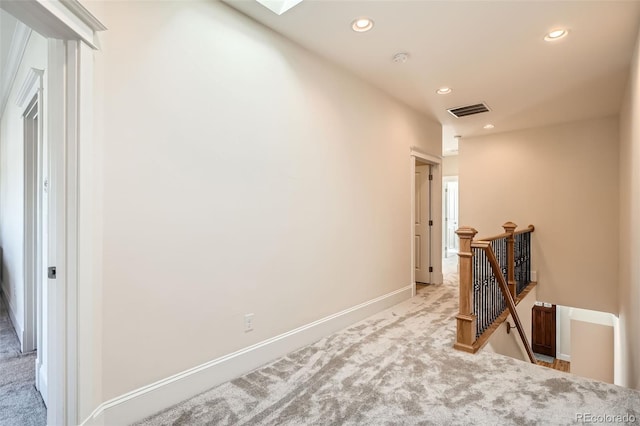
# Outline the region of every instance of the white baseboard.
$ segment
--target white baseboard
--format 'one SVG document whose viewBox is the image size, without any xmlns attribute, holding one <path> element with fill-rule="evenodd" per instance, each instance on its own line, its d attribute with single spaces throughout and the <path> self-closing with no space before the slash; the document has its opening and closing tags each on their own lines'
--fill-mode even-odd
<svg viewBox="0 0 640 426">
<path fill-rule="evenodd" d="M 46 370 L 45 366 L 39 363 L 40 359 L 36 359 L 35 363 L 36 379 L 36 388 L 40 393 L 45 405 L 48 405 L 48 386 Z"/>
<path fill-rule="evenodd" d="M 6 296 L 6 291 L 3 285 L 0 289 L 0 298 L 2 299 L 0 303 L 4 303 L 5 306 L 9 314 L 10 319 L 19 340 L 20 345 L 22 351 L 23 345 L 24 340 L 25 342 L 25 331 L 22 327 L 18 321 L 14 310 Z"/>
<path fill-rule="evenodd" d="M 557 353 L 556 356 L 557 359 L 560 360 L 568 362 L 572 361 L 571 360 L 571 356 L 566 354 L 561 354 Z"/>
<path fill-rule="evenodd" d="M 231 380 L 306 345 L 313 343 L 330 334 L 344 328 L 405 300 L 411 297 L 412 285 L 400 289 L 329 316 L 235 352 L 211 361 L 104 402 L 86 419 L 82 422 L 81 426 L 121 425 L 130 424 L 178 403 L 227 381 Z"/>
</svg>

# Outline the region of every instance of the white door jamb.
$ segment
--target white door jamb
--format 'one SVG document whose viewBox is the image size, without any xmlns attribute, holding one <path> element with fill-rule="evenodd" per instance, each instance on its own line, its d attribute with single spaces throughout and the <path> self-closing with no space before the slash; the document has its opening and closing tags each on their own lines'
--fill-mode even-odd
<svg viewBox="0 0 640 426">
<path fill-rule="evenodd" d="M 441 198 L 441 168 L 442 158 L 425 153 L 413 146 L 410 150 L 410 192 L 411 196 L 410 223 L 411 230 L 410 235 L 410 254 L 412 297 L 416 294 L 415 265 L 415 246 L 414 242 L 415 228 L 415 184 L 416 160 L 432 165 L 432 173 L 434 177 L 434 182 L 431 187 L 432 191 L 438 191 L 434 194 L 431 194 L 431 204 L 435 203 L 439 204 L 438 200 Z M 442 283 L 442 267 L 440 259 L 441 255 L 441 232 L 430 232 L 430 244 L 432 249 L 430 255 L 434 259 L 439 259 L 433 265 L 432 282 L 437 283 Z M 438 215 L 438 205 L 429 207 L 432 212 Z M 433 222 L 435 226 L 440 221 L 435 216 Z"/>
</svg>

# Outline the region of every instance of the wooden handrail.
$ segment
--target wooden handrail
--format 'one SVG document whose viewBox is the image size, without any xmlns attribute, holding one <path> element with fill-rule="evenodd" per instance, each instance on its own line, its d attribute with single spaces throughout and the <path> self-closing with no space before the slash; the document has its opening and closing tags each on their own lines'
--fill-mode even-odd
<svg viewBox="0 0 640 426">
<path fill-rule="evenodd" d="M 491 237 L 485 238 L 480 238 L 475 241 L 483 241 L 490 242 L 508 237 L 510 234 L 506 233 L 499 234 Z"/>
<path fill-rule="evenodd" d="M 456 349 L 474 353 L 486 342 L 488 335 L 482 331 L 487 331 L 496 324 L 497 318 L 486 316 L 486 310 L 476 312 L 474 308 L 474 249 L 481 250 L 485 253 L 488 264 L 495 278 L 507 308 L 503 312 L 505 316 L 507 311 L 512 315 L 531 361 L 535 363 L 532 352 L 515 309 L 518 290 L 515 278 L 515 236 L 534 231 L 535 227 L 531 225 L 519 231 L 515 231 L 517 225 L 511 222 L 507 222 L 503 226 L 505 232 L 493 237 L 474 241 L 477 231 L 472 227 L 462 227 L 456 231 L 460 239 L 459 254 L 460 285 L 459 302 L 459 312 L 456 317 L 457 325 L 457 336 L 454 345 Z M 505 252 L 506 257 L 503 261 L 506 265 L 499 265 L 493 247 L 493 242 L 500 239 L 505 239 L 505 245 L 500 245 Z M 493 326 L 487 328 L 488 321 L 493 321 Z M 480 297 L 484 297 L 484 292 Z"/>
<path fill-rule="evenodd" d="M 529 232 L 533 232 L 535 230 L 535 226 L 533 225 L 529 225 L 528 227 L 514 232 L 514 236 Z"/>
<path fill-rule="evenodd" d="M 536 365 L 536 361 L 530 345 L 524 331 L 523 327 L 516 309 L 516 305 L 502 273 L 494 252 L 489 242 L 476 242 L 475 245 L 483 249 L 491 265 L 494 274 L 498 282 L 500 289 L 505 300 L 510 313 L 516 325 L 519 334 L 528 355 L 530 362 Z"/>
<path fill-rule="evenodd" d="M 507 232 L 490 237 L 486 238 L 479 238 L 475 241 L 487 241 L 489 242 L 508 237 L 510 234 Z M 533 232 L 535 229 L 534 225 L 529 225 L 528 227 L 514 232 L 513 235 L 517 235 L 529 232 Z"/>
</svg>

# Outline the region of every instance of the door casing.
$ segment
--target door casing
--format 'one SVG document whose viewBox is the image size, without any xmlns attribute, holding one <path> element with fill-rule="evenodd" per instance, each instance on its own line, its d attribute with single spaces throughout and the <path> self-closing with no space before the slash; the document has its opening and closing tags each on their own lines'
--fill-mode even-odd
<svg viewBox="0 0 640 426">
<path fill-rule="evenodd" d="M 442 248 L 441 204 L 442 182 L 442 158 L 428 154 L 416 147 L 410 148 L 409 164 L 410 176 L 409 174 L 411 203 L 410 218 L 410 260 L 412 291 L 412 295 L 416 295 L 415 258 L 415 208 L 416 204 L 415 193 L 415 183 L 416 163 L 426 164 L 431 165 L 431 173 L 433 177 L 431 184 L 432 191 L 431 200 L 432 219 L 434 224 L 431 230 L 431 258 L 438 261 L 432 262 L 433 270 L 431 274 L 431 283 L 439 284 L 443 282 L 442 269 L 441 254 Z"/>
<path fill-rule="evenodd" d="M 416 172 L 414 212 L 415 216 L 414 243 L 415 256 L 414 260 L 415 264 L 415 281 L 421 283 L 431 283 L 431 277 L 433 265 L 431 254 L 431 241 L 432 241 L 430 221 L 432 222 L 431 202 L 431 198 L 432 189 L 430 183 L 429 176 L 432 176 L 431 165 L 420 163 L 416 163 Z"/>
<path fill-rule="evenodd" d="M 44 266 L 56 266 L 57 278 L 48 280 L 48 296 L 43 302 L 47 310 L 47 372 L 48 398 L 47 423 L 58 425 L 80 424 L 80 413 L 95 403 L 92 392 L 78 393 L 78 388 L 93 389 L 101 374 L 101 366 L 92 350 L 94 332 L 98 329 L 92 316 L 79 315 L 79 312 L 92 312 L 95 307 L 93 288 L 97 285 L 91 272 L 98 268 L 98 260 L 86 246 L 92 241 L 99 241 L 91 211 L 91 189 L 95 186 L 91 157 L 82 153 L 90 153 L 93 148 L 93 58 L 96 47 L 96 32 L 107 30 L 78 0 L 52 1 L 0 1 L 0 7 L 32 29 L 47 38 L 49 44 L 46 83 L 47 95 L 40 105 L 46 109 L 46 123 L 40 120 L 48 145 L 47 162 L 49 169 L 48 226 L 48 259 L 43 260 Z M 82 157 L 83 167 L 78 167 Z M 81 351 L 83 363 L 79 363 Z"/>
</svg>

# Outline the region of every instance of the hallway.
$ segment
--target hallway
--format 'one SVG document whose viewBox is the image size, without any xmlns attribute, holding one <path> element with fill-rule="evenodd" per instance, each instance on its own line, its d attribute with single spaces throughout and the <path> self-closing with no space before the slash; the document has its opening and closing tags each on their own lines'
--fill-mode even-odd
<svg viewBox="0 0 640 426">
<path fill-rule="evenodd" d="M 35 387 L 35 367 L 36 353 L 21 354 L 20 345 L 3 300 L 0 297 L 0 426 L 12 426 L 16 425 L 27 426 L 38 426 L 46 424 L 46 408 L 39 393 Z"/>
<path fill-rule="evenodd" d="M 457 275 L 452 261 L 448 266 L 444 284 L 424 286 L 415 297 L 231 381 L 146 419 L 139 425 L 242 424 L 293 425 L 316 424 L 443 424 L 572 424 L 583 413 L 640 417 L 640 392 L 552 370 L 486 351 L 472 355 L 452 349 L 455 332 L 455 316 L 457 309 Z"/>
</svg>

